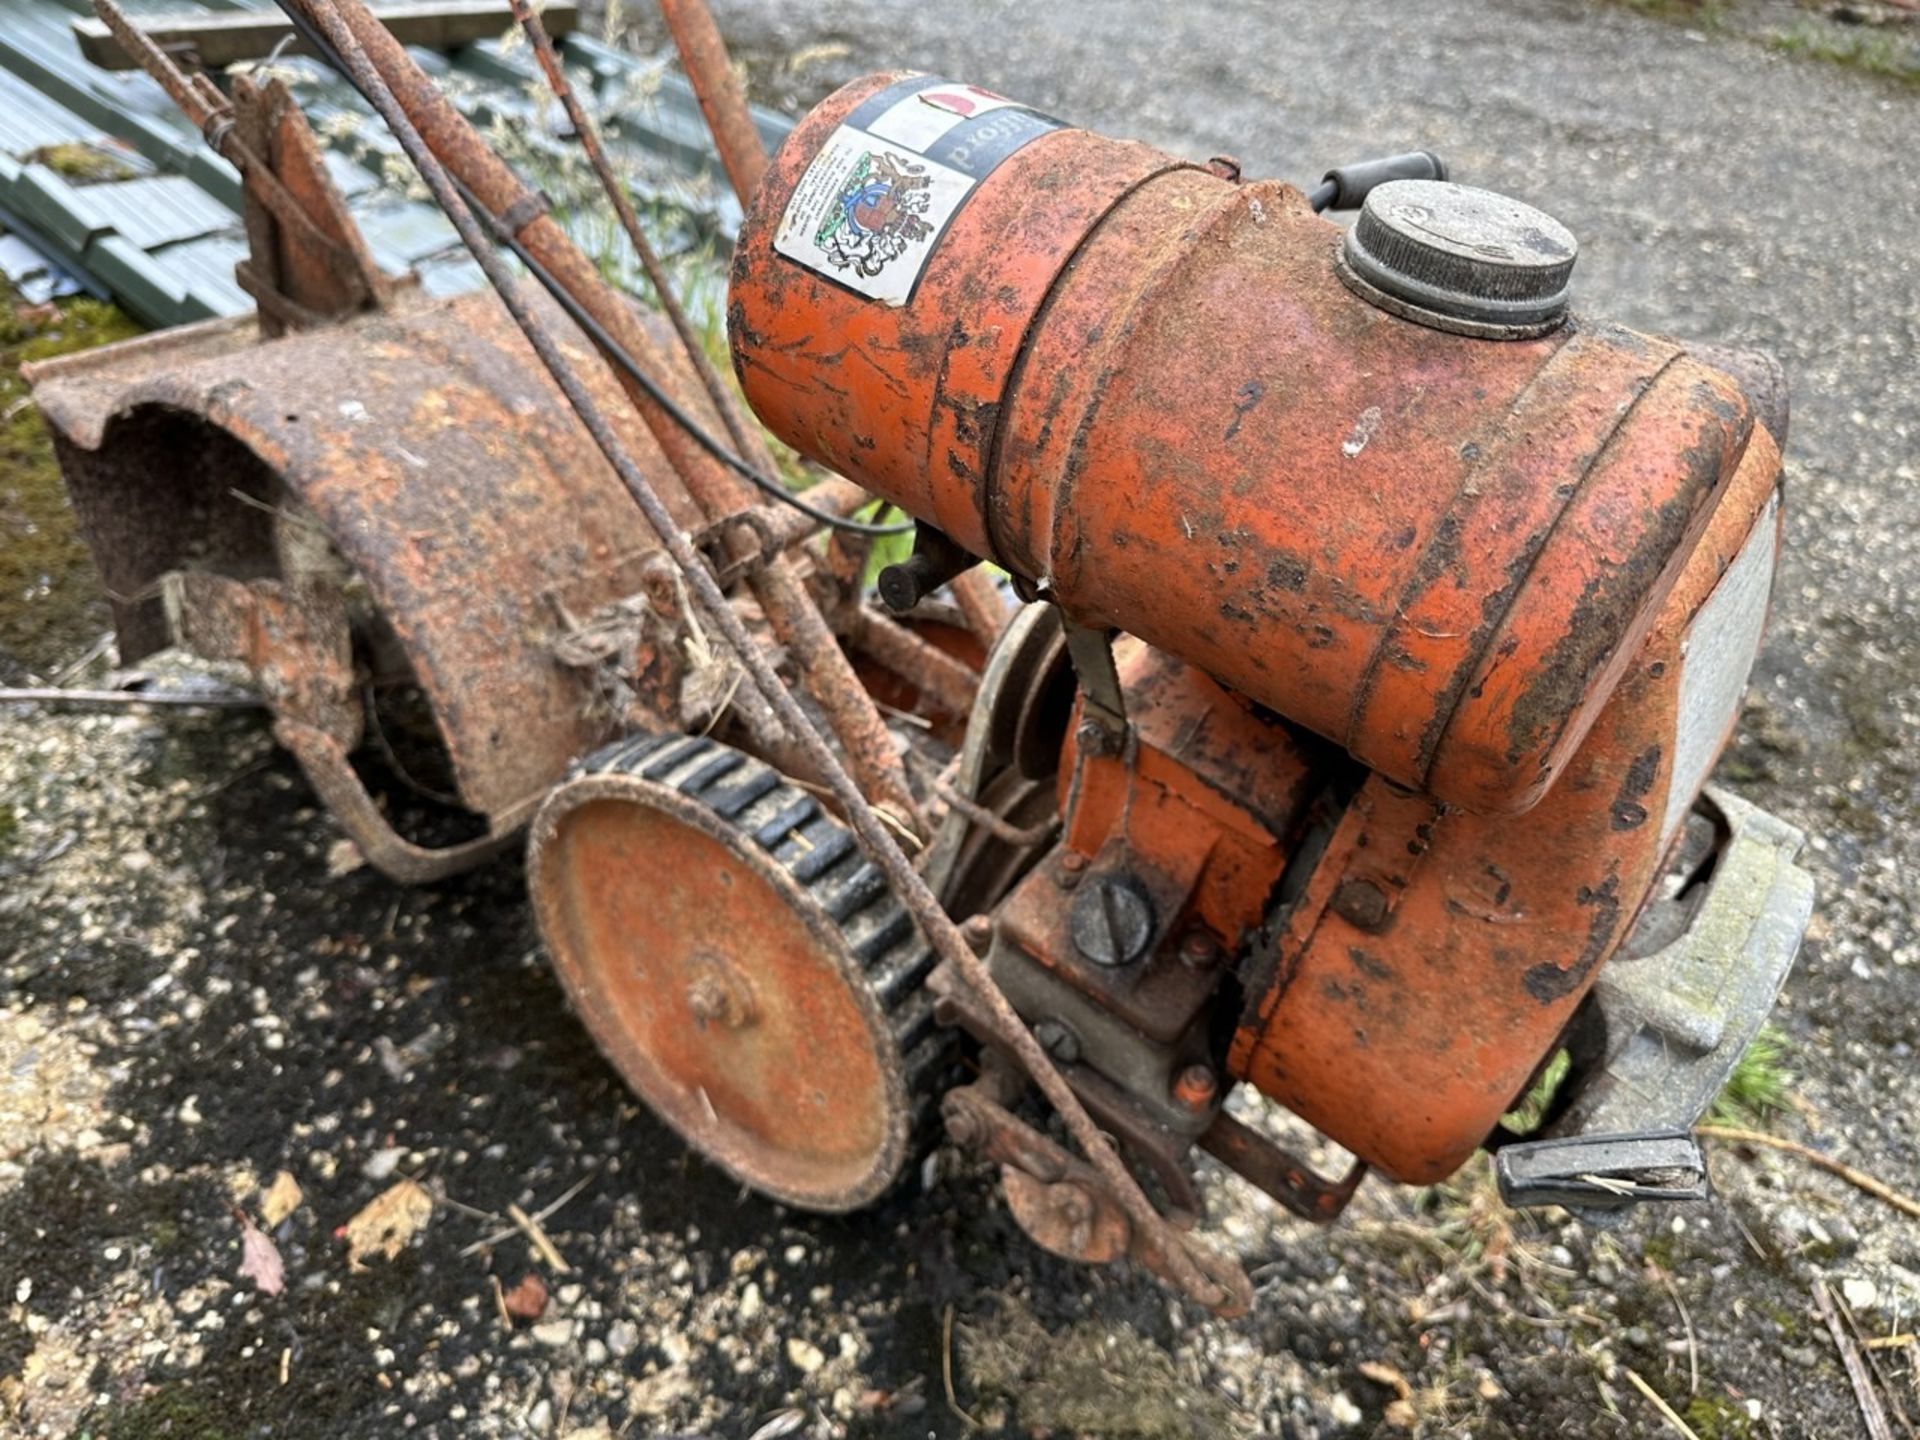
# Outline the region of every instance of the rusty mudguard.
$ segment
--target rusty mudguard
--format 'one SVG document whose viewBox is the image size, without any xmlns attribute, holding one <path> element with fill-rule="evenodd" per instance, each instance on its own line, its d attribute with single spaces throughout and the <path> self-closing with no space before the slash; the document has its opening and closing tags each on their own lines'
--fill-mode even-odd
<svg viewBox="0 0 1920 1440">
<path fill-rule="evenodd" d="M 492 849 L 518 828 L 571 760 L 607 737 L 613 718 L 593 704 L 590 677 L 557 661 L 552 645 L 574 620 L 640 590 L 639 570 L 658 545 L 642 516 L 491 293 L 444 300 L 404 295 L 390 309 L 348 323 L 263 342 L 252 316 L 191 326 L 34 367 L 28 377 L 53 433 L 75 509 L 111 601 L 124 663 L 183 639 L 199 650 L 214 632 L 228 638 L 214 652 L 249 663 L 276 713 L 276 734 L 296 752 L 322 796 L 376 864 L 403 879 L 428 879 L 488 854 L 488 844 L 428 852 L 392 835 L 344 760 L 357 732 L 350 656 L 337 644 L 273 652 L 290 597 L 322 613 L 336 608 L 299 554 L 322 531 L 338 583 L 396 644 L 431 706 L 463 804 L 486 818 Z M 626 418 L 623 438 L 685 524 L 702 521 L 637 418 Z M 611 374 L 555 310 L 550 315 L 610 415 L 630 417 Z M 305 663 L 322 682 L 276 686 L 273 679 Z M 198 600 L 199 624 L 179 612 Z"/>
</svg>

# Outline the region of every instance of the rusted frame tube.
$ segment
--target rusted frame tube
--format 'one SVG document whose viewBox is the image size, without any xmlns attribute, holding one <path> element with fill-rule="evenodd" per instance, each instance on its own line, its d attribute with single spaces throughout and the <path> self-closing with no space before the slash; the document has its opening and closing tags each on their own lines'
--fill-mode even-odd
<svg viewBox="0 0 1920 1440">
<path fill-rule="evenodd" d="M 632 311 L 548 213 L 543 202 L 485 142 L 360 0 L 333 0 L 329 13 L 349 32 L 428 149 L 492 216 L 502 218 L 517 240 L 646 373 L 661 379 L 669 374 L 665 358 Z M 828 717 L 869 797 L 885 805 L 917 834 L 925 828 L 890 733 L 826 622 L 789 563 L 777 558 L 748 581 L 775 633 L 799 666 L 803 684 Z M 620 371 L 619 379 L 691 498 L 714 521 L 745 508 L 751 502 L 748 491 L 629 376 Z M 311 18 L 322 12 L 318 0 L 287 0 Z"/>
<path fill-rule="evenodd" d="M 980 677 L 958 660 L 905 627 L 865 605 L 851 605 L 844 614 L 848 641 L 889 671 L 911 684 L 929 703 L 950 716 L 963 718 L 969 715 Z"/>
<path fill-rule="evenodd" d="M 722 37 L 705 0 L 660 0 L 660 10 L 677 48 L 686 75 L 696 95 L 732 187 L 742 206 L 747 205 L 767 168 L 767 156 Z"/>
<path fill-rule="evenodd" d="M 440 163 L 342 17 L 357 0 L 282 0 L 313 20 L 340 55 L 342 63 L 388 125 L 548 371 L 681 570 L 689 588 L 804 755 L 816 766 L 868 854 L 882 870 L 940 959 L 952 965 L 974 991 L 1007 1049 L 1017 1058 L 1061 1116 L 1073 1138 L 1132 1222 L 1166 1250 L 1168 1279 L 1199 1302 L 1213 1307 L 1229 1303 L 1230 1287 L 1209 1276 L 1184 1237 L 1153 1207 L 1129 1170 L 992 979 L 984 960 L 974 954 L 827 742 L 780 679 L 701 560 L 690 539 L 635 462 L 556 341 L 518 292 L 514 278 Z M 1209 1255 L 1213 1268 L 1231 1267 L 1233 1262 Z"/>
<path fill-rule="evenodd" d="M 970 630 L 990 650 L 1010 616 L 1009 608 L 990 573 L 977 565 L 960 573 L 950 583 L 950 587 Z"/>
</svg>

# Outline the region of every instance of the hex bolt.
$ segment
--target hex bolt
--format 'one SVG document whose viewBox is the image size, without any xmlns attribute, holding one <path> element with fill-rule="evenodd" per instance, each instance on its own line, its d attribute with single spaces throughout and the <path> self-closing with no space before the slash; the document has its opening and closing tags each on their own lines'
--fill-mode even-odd
<svg viewBox="0 0 1920 1440">
<path fill-rule="evenodd" d="M 1371 931 L 1379 929 L 1388 918 L 1389 908 L 1387 896 L 1378 885 L 1369 880 L 1356 878 L 1345 881 L 1336 892 L 1330 903 L 1335 913 L 1360 929 Z"/>
<path fill-rule="evenodd" d="M 942 1118 L 945 1130 L 953 1143 L 962 1148 L 971 1148 L 980 1138 L 980 1128 L 975 1115 L 961 1104 L 951 1104 L 943 1107 Z"/>
<path fill-rule="evenodd" d="M 728 961 L 714 956 L 702 956 L 695 961 L 696 972 L 686 985 L 685 998 L 689 1010 L 701 1028 L 713 1025 L 735 1030 L 744 1028 L 754 1023 L 756 1015 L 751 986 Z"/>
<path fill-rule="evenodd" d="M 985 955 L 991 947 L 993 936 L 993 923 L 991 917 L 984 915 L 976 915 L 965 921 L 961 928 L 962 939 L 976 955 Z"/>
<path fill-rule="evenodd" d="M 1205 1064 L 1193 1064 L 1182 1069 L 1176 1077 L 1172 1088 L 1173 1098 L 1184 1107 L 1196 1111 L 1204 1110 L 1213 1103 L 1218 1093 L 1218 1078 L 1213 1069 Z"/>
<path fill-rule="evenodd" d="M 1093 1202 L 1083 1187 L 1077 1183 L 1063 1181 L 1055 1184 L 1049 1190 L 1048 1197 L 1058 1217 L 1071 1226 L 1077 1227 L 1086 1225 L 1093 1219 Z"/>
<path fill-rule="evenodd" d="M 1056 881 L 1057 885 L 1064 890 L 1073 890 L 1080 882 L 1088 863 L 1086 856 L 1076 851 L 1068 851 L 1060 858 Z"/>
</svg>

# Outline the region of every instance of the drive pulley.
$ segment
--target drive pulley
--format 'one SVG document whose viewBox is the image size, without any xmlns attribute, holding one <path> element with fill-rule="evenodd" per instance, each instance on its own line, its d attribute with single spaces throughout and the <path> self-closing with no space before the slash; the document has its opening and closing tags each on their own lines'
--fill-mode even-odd
<svg viewBox="0 0 1920 1440">
<path fill-rule="evenodd" d="M 601 752 L 549 797 L 532 826 L 530 889 L 548 953 L 584 1024 L 632 1088 L 691 1145 L 747 1185 L 798 1208 L 841 1212 L 868 1203 L 892 1184 L 905 1159 L 943 1048 L 922 983 L 932 961 L 924 940 L 846 828 L 813 798 L 766 765 L 704 736 L 666 735 L 629 740 Z"/>
</svg>

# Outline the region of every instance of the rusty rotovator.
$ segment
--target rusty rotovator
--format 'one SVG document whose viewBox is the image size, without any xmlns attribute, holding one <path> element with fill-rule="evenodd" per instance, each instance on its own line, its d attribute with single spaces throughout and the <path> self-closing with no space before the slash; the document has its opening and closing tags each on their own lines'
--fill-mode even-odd
<svg viewBox="0 0 1920 1440">
<path fill-rule="evenodd" d="M 297 30 L 379 110 L 495 285 L 492 293 L 434 302 L 372 266 L 285 85 L 183 75 L 108 2 L 101 15 L 244 175 L 256 313 L 38 366 L 33 376 L 131 659 L 171 643 L 249 667 L 313 787 L 372 862 L 399 880 L 433 880 L 497 852 L 530 825 L 530 886 L 547 948 L 588 1029 L 629 1082 L 695 1149 L 768 1196 L 823 1212 L 868 1204 L 892 1185 L 936 1111 L 952 1141 L 998 1165 L 1009 1207 L 1043 1247 L 1088 1262 L 1128 1257 L 1223 1312 L 1251 1301 L 1240 1266 L 1194 1239 L 1197 1149 L 1313 1220 L 1337 1217 L 1369 1167 L 1403 1183 L 1435 1182 L 1487 1147 L 1508 1200 L 1607 1215 L 1636 1202 L 1704 1198 L 1706 1171 L 1689 1131 L 1773 1002 L 1811 911 L 1796 831 L 1704 783 L 1734 724 L 1765 620 L 1779 536 L 1785 389 L 1773 361 L 1630 332 L 1567 311 L 1574 237 L 1525 204 L 1454 183 L 1423 153 L 1333 170 L 1311 193 L 1087 132 L 971 85 L 898 72 L 857 80 L 820 104 L 768 162 L 703 4 L 663 6 L 744 207 L 727 320 L 740 390 L 770 432 L 830 475 L 789 504 L 766 442 L 698 351 L 532 8 L 515 11 L 660 294 L 662 322 L 621 298 L 358 0 L 284 0 Z M 439 847 L 397 834 L 354 760 L 395 692 L 425 699 L 451 788 L 481 834 Z M 1272 1113 L 1228 1101 L 1240 1085 L 1305 1119 L 1354 1158 L 1328 1179 L 1280 1147 Z M 864 591 L 876 496 L 917 521 L 912 552 Z M 1535 1133 L 1502 1120 L 1557 1051 L 1572 1069 Z"/>
</svg>

